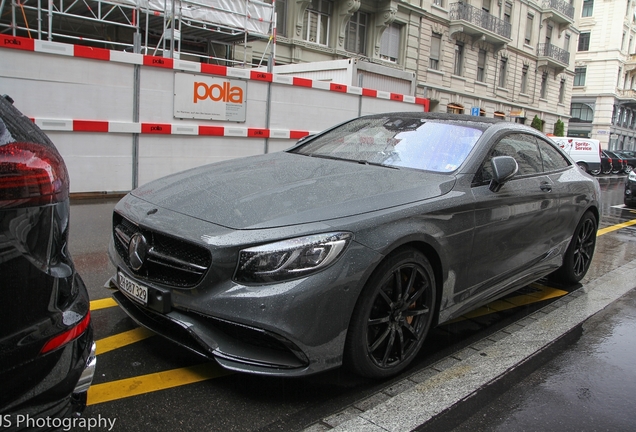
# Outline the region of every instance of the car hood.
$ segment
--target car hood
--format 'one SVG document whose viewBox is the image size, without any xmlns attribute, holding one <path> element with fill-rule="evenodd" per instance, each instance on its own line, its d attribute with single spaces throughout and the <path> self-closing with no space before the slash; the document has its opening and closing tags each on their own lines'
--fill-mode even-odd
<svg viewBox="0 0 636 432">
<path fill-rule="evenodd" d="M 345 161 L 324 159 L 283 152 L 269 154 L 227 161 L 204 166 L 158 179 L 134 190 L 131 194 L 156 206 L 232 229 L 246 229 L 269 228 L 322 221 L 376 211 L 432 198 L 450 192 L 455 181 L 453 176 L 406 169 L 400 170 Z"/>
</svg>

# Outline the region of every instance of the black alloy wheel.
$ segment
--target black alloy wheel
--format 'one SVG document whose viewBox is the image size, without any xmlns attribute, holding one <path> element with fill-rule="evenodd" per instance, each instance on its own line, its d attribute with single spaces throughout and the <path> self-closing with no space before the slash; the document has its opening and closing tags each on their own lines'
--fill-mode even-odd
<svg viewBox="0 0 636 432">
<path fill-rule="evenodd" d="M 577 283 L 584 277 L 588 270 L 592 260 L 596 244 L 597 226 L 597 222 L 592 213 L 588 211 L 583 216 L 579 222 L 564 257 L 563 265 L 553 275 L 556 280 L 566 283 Z"/>
<path fill-rule="evenodd" d="M 611 166 L 607 168 L 603 168 L 601 173 L 606 175 L 611 173 L 612 172 L 612 168 Z"/>
<path fill-rule="evenodd" d="M 345 350 L 345 361 L 352 370 L 361 375 L 374 378 L 384 378 L 397 374 L 409 365 L 419 350 L 431 326 L 436 301 L 434 273 L 430 264 L 424 255 L 413 249 L 404 249 L 390 256 L 376 270 L 363 290 L 352 317 Z"/>
</svg>

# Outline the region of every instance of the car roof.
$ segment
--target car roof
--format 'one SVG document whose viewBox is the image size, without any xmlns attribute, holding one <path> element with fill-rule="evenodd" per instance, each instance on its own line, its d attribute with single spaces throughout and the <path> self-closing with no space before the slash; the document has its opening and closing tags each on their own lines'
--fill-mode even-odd
<svg viewBox="0 0 636 432">
<path fill-rule="evenodd" d="M 501 128 L 512 129 L 529 132 L 530 131 L 537 133 L 538 131 L 527 126 L 495 118 L 489 118 L 481 116 L 473 116 L 461 114 L 443 113 L 415 112 L 389 112 L 387 113 L 375 114 L 362 117 L 363 118 L 375 118 L 398 117 L 408 119 L 425 119 L 448 122 L 459 123 L 469 123 L 471 127 L 475 127 L 484 131 L 494 126 Z"/>
</svg>

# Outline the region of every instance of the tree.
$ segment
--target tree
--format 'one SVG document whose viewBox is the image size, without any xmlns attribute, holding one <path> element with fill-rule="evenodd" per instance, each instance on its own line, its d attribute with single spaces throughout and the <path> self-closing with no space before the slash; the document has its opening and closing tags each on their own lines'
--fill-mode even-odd
<svg viewBox="0 0 636 432">
<path fill-rule="evenodd" d="M 532 121 L 531 126 L 531 127 L 536 129 L 540 131 L 542 131 L 542 122 L 536 114 Z"/>
<path fill-rule="evenodd" d="M 561 137 L 565 136 L 564 133 L 564 123 L 559 119 L 558 119 L 554 127 L 554 135 L 557 136 Z"/>
</svg>

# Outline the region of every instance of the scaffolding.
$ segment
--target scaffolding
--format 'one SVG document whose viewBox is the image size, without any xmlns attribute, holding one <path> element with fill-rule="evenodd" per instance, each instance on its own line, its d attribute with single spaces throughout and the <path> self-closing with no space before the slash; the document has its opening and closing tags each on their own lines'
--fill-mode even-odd
<svg viewBox="0 0 636 432">
<path fill-rule="evenodd" d="M 256 0 L 47 0 L 0 0 L 0 34 L 8 34 L 42 40 L 65 42 L 131 52 L 233 66 L 250 66 L 245 55 L 248 42 L 258 39 L 266 40 L 269 48 L 274 36 L 275 21 L 274 4 Z M 243 43 L 244 59 L 234 59 L 233 48 Z"/>
</svg>

